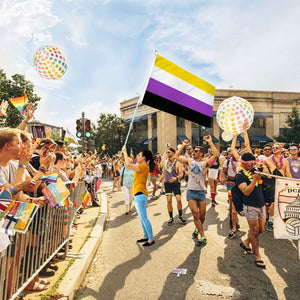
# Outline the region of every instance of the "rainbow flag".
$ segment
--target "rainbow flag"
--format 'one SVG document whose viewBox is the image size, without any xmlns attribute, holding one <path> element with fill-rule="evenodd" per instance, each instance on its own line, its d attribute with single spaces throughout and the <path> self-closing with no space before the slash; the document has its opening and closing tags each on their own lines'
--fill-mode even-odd
<svg viewBox="0 0 300 300">
<path fill-rule="evenodd" d="M 212 119 L 214 98 L 215 92 L 215 87 L 210 84 L 159 55 L 156 55 L 155 61 L 150 76 L 142 102 L 144 104 L 160 110 L 183 118 L 210 128 Z"/>
<path fill-rule="evenodd" d="M 56 182 L 59 174 L 59 170 L 52 173 L 44 174 L 38 179 L 40 180 L 44 180 L 48 182 Z"/>
<path fill-rule="evenodd" d="M 91 197 L 90 193 L 86 190 L 85 190 L 83 194 L 83 200 L 82 205 L 84 209 L 85 209 L 85 208 L 89 201 L 90 201 Z"/>
<path fill-rule="evenodd" d="M 130 153 L 130 157 L 134 163 L 134 156 L 132 148 L 131 147 Z"/>
<path fill-rule="evenodd" d="M 27 96 L 25 91 L 24 94 L 22 97 L 14 98 L 9 98 L 9 100 L 20 113 L 22 115 L 26 114 L 25 113 L 26 108 L 28 104 L 28 101 Z"/>
</svg>

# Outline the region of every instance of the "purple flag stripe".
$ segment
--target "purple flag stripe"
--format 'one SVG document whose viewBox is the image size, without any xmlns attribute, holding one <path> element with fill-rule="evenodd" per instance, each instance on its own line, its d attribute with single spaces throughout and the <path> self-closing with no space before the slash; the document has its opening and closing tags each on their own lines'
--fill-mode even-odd
<svg viewBox="0 0 300 300">
<path fill-rule="evenodd" d="M 146 90 L 152 93 L 167 99 L 178 104 L 186 107 L 193 110 L 208 116 L 212 118 L 213 108 L 213 107 L 197 99 L 179 91 L 154 79 L 150 78 L 148 85 Z"/>
</svg>

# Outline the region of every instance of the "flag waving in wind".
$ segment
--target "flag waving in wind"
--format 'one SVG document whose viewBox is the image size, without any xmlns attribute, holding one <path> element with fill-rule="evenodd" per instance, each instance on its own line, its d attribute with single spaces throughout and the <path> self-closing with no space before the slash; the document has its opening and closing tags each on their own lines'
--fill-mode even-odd
<svg viewBox="0 0 300 300">
<path fill-rule="evenodd" d="M 210 127 L 213 113 L 213 106 L 215 91 L 215 87 L 205 81 L 185 70 L 161 56 L 157 55 L 154 64 L 146 89 L 142 102 L 144 104 L 202 125 Z"/>
<path fill-rule="evenodd" d="M 24 95 L 20 97 L 16 98 L 9 98 L 9 100 L 21 114 L 22 115 L 24 115 L 26 108 L 28 104 L 28 101 L 27 96 L 25 91 L 24 90 Z"/>
<path fill-rule="evenodd" d="M 64 139 L 64 141 L 70 143 L 78 145 L 79 144 L 77 140 L 73 134 L 67 129 L 66 128 L 66 133 Z"/>
</svg>

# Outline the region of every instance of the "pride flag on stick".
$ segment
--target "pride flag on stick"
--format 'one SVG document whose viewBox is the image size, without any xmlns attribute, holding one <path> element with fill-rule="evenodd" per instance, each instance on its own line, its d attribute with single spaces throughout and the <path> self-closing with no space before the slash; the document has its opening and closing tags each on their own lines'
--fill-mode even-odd
<svg viewBox="0 0 300 300">
<path fill-rule="evenodd" d="M 28 101 L 27 96 L 25 91 L 24 90 L 24 95 L 22 97 L 14 98 L 9 98 L 9 100 L 20 113 L 22 115 L 26 114 L 25 113 L 26 108 L 28 104 Z"/>
<path fill-rule="evenodd" d="M 156 56 L 144 95 L 142 99 L 142 103 L 155 108 L 205 126 L 210 127 L 212 119 L 214 98 L 215 92 L 215 87 L 210 84 L 159 55 Z"/>
<path fill-rule="evenodd" d="M 43 174 L 39 179 L 40 180 L 44 180 L 48 182 L 56 182 L 59 175 L 59 171 L 55 171 L 55 172 L 47 174 Z"/>
</svg>

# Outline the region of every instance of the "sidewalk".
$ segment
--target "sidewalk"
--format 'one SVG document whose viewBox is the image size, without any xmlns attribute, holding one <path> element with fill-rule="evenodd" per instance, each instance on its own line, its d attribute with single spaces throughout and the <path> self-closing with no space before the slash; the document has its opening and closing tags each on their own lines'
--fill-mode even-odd
<svg viewBox="0 0 300 300">
<path fill-rule="evenodd" d="M 80 285 L 90 264 L 93 259 L 101 241 L 106 219 L 107 211 L 107 201 L 104 187 L 100 188 L 97 194 L 100 203 L 100 207 L 87 206 L 85 210 L 75 218 L 75 223 L 77 224 L 77 228 L 74 234 L 68 254 L 66 258 L 56 260 L 55 264 L 58 268 L 53 277 L 40 277 L 48 279 L 50 283 L 47 290 L 43 291 L 29 292 L 25 291 L 24 294 L 26 300 L 46 299 L 72 299 L 74 295 L 74 291 L 79 288 Z"/>
</svg>

